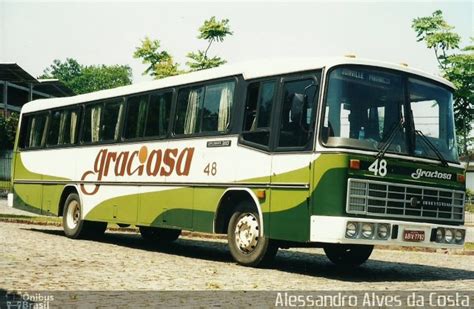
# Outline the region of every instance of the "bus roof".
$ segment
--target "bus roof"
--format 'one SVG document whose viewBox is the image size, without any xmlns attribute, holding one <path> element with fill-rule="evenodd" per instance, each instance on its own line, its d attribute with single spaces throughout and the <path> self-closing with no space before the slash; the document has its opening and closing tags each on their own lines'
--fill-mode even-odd
<svg viewBox="0 0 474 309">
<path fill-rule="evenodd" d="M 34 100 L 24 105 L 22 109 L 22 113 L 26 113 L 41 110 L 47 110 L 52 108 L 76 104 L 90 101 L 101 100 L 170 87 L 227 77 L 241 75 L 247 80 L 269 76 L 325 68 L 329 68 L 336 65 L 345 64 L 355 64 L 372 66 L 386 68 L 410 73 L 428 78 L 444 84 L 454 89 L 454 85 L 445 79 L 438 76 L 415 69 L 403 65 L 364 59 L 345 57 L 339 57 L 337 58 L 318 58 L 270 59 L 223 65 L 219 67 L 170 77 L 148 82 L 139 83 L 125 86 L 68 97 Z"/>
</svg>

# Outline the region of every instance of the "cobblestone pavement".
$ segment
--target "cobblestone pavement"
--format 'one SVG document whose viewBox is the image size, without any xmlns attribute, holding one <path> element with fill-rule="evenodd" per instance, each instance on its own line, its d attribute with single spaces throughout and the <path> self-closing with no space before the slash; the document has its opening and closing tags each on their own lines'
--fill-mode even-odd
<svg viewBox="0 0 474 309">
<path fill-rule="evenodd" d="M 472 290 L 474 286 L 474 256 L 439 253 L 375 250 L 370 260 L 360 268 L 350 271 L 343 271 L 330 264 L 320 249 L 302 249 L 280 250 L 272 267 L 264 269 L 242 267 L 233 262 L 224 241 L 195 238 L 181 238 L 175 243 L 165 248 L 145 244 L 137 234 L 118 232 L 107 232 L 101 240 L 73 240 L 66 238 L 58 227 L 0 222 L 0 289 L 11 290 L 201 290 L 386 290 L 404 289 L 425 290 L 447 289 Z"/>
</svg>

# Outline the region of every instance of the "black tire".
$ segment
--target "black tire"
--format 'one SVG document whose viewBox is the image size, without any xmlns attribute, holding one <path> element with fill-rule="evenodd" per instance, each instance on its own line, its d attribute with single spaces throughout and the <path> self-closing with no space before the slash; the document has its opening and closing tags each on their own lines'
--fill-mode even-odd
<svg viewBox="0 0 474 309">
<path fill-rule="evenodd" d="M 151 227 L 139 226 L 140 233 L 143 239 L 148 242 L 153 243 L 160 244 L 158 245 L 168 244 L 178 239 L 181 234 L 181 230 L 173 229 L 160 228 L 156 227 Z"/>
<path fill-rule="evenodd" d="M 325 253 L 329 260 L 335 264 L 340 266 L 349 267 L 355 267 L 360 265 L 367 261 L 371 254 L 373 250 L 373 245 L 339 244 L 327 244 L 324 248 Z"/>
<path fill-rule="evenodd" d="M 107 222 L 99 222 L 87 221 L 82 219 L 82 208 L 79 197 L 76 193 L 71 193 L 67 198 L 64 205 L 63 212 L 63 228 L 64 232 L 67 237 L 75 239 L 84 238 L 95 238 L 99 237 L 103 235 L 107 227 Z"/>
<path fill-rule="evenodd" d="M 257 266 L 267 265 L 272 262 L 278 250 L 278 246 L 267 237 L 259 235 L 261 229 L 259 217 L 257 210 L 253 207 L 252 203 L 244 201 L 240 203 L 236 210 L 231 217 L 228 226 L 227 236 L 230 252 L 235 261 L 241 265 L 254 267 Z M 249 222 L 252 226 L 244 231 L 239 229 L 242 225 L 245 228 L 250 225 L 242 222 Z M 242 241 L 239 236 L 243 233 L 248 237 L 244 238 L 251 241 Z M 258 234 L 254 234 L 258 229 Z"/>
</svg>

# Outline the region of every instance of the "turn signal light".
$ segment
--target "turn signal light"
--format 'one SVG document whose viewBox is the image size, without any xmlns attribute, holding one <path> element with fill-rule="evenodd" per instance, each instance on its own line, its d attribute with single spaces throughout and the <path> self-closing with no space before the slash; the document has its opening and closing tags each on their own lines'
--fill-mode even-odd
<svg viewBox="0 0 474 309">
<path fill-rule="evenodd" d="M 360 160 L 356 159 L 351 159 L 350 162 L 349 166 L 352 170 L 353 169 L 359 170 L 360 168 Z"/>
<path fill-rule="evenodd" d="M 257 197 L 260 199 L 265 199 L 266 195 L 265 190 L 258 190 L 256 193 Z"/>
<path fill-rule="evenodd" d="M 457 174 L 457 181 L 461 183 L 464 183 L 465 181 L 465 175 L 463 174 Z"/>
</svg>

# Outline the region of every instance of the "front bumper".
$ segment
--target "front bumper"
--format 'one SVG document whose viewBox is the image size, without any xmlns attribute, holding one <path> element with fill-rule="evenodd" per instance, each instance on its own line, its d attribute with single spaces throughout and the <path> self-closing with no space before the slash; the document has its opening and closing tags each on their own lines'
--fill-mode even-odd
<svg viewBox="0 0 474 309">
<path fill-rule="evenodd" d="M 377 219 L 368 219 L 349 217 L 317 216 L 311 216 L 310 235 L 310 241 L 313 242 L 351 244 L 382 245 L 407 246 L 411 246 L 435 248 L 463 248 L 464 244 L 464 240 L 458 243 L 454 243 L 438 242 L 432 238 L 432 233 L 433 229 L 441 228 L 450 229 L 463 230 L 466 236 L 465 228 L 461 226 L 454 226 L 430 223 L 423 223 L 393 220 Z M 391 233 L 388 239 L 378 239 L 374 236 L 372 239 L 354 238 L 350 238 L 346 237 L 346 227 L 348 222 L 370 223 L 375 224 L 390 224 L 391 229 Z M 414 241 L 408 241 L 404 239 L 404 231 L 423 231 L 425 236 L 424 240 Z"/>
</svg>

